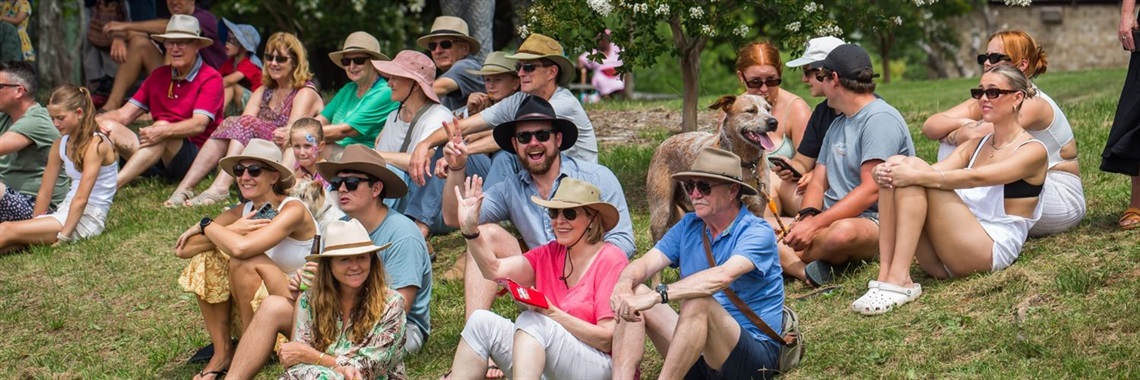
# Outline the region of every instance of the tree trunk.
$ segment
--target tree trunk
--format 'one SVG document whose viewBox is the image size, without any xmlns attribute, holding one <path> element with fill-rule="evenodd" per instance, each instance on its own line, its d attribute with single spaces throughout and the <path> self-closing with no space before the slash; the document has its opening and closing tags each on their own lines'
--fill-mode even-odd
<svg viewBox="0 0 1140 380">
<path fill-rule="evenodd" d="M 680 66 L 682 74 L 683 85 L 682 132 L 688 132 L 697 130 L 697 114 L 699 95 L 700 55 L 708 40 L 708 36 L 701 36 L 692 38 L 685 35 L 679 16 L 675 15 L 669 21 L 675 46 L 680 53 Z"/>
<path fill-rule="evenodd" d="M 81 16 L 75 17 L 74 15 L 82 15 L 82 0 L 41 0 L 35 13 L 38 13 L 36 21 L 37 27 L 35 31 L 37 40 L 36 59 L 38 69 L 39 89 L 48 90 L 59 84 L 76 82 L 77 69 L 80 61 L 81 44 L 74 43 L 76 36 L 84 36 L 85 26 Z M 74 16 L 70 19 L 65 16 L 65 12 Z"/>
<path fill-rule="evenodd" d="M 880 57 L 882 66 L 881 71 L 882 79 L 882 83 L 890 83 L 891 79 L 890 74 L 890 52 L 892 48 L 894 37 L 893 33 L 888 32 L 880 35 Z"/>
</svg>

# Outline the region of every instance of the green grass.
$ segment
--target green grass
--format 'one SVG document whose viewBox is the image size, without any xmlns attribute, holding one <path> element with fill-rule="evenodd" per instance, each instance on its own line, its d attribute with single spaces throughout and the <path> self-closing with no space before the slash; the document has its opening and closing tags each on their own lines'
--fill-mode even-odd
<svg viewBox="0 0 1140 380">
<path fill-rule="evenodd" d="M 913 269 L 914 277 L 926 288 L 922 299 L 881 317 L 863 317 L 846 310 L 879 268 L 873 263 L 840 279 L 840 288 L 828 294 L 788 301 L 799 312 L 808 342 L 806 361 L 787 378 L 1030 378 L 1053 377 L 1140 378 L 1138 339 L 1140 303 L 1134 300 L 1140 292 L 1140 257 L 1136 232 L 1119 232 L 1114 223 L 1127 202 L 1128 178 L 1101 173 L 1097 167 L 1119 94 L 1123 69 L 1048 74 L 1037 83 L 1062 104 L 1076 131 L 1089 214 L 1080 227 L 1063 235 L 1029 241 L 1019 261 L 1004 272 L 939 282 Z M 41 247 L 0 257 L 0 373 L 2 378 L 188 378 L 202 368 L 184 361 L 207 340 L 194 298 L 181 292 L 175 281 L 186 263 L 174 256 L 172 247 L 178 234 L 205 214 L 214 215 L 220 208 L 167 210 L 159 206 L 173 186 L 145 181 L 120 192 L 104 236 L 62 248 Z M 437 280 L 432 307 L 433 333 L 423 352 L 406 360 L 411 378 L 434 379 L 447 370 L 463 323 L 462 285 Z M 880 87 L 878 92 L 904 114 L 914 134 L 927 116 L 965 100 L 966 89 L 976 85 L 976 79 L 905 82 Z M 637 243 L 642 251 L 650 247 L 643 174 L 656 144 L 603 146 L 601 159 L 622 181 L 633 214 Z M 441 255 L 435 266 L 438 274 L 447 269 L 464 243 L 458 235 L 432 238 Z M 638 110 L 659 107 L 679 110 L 680 100 L 657 102 L 604 104 L 590 109 Z M 659 126 L 636 136 L 653 141 L 664 139 L 675 126 Z M 646 377 L 656 376 L 662 360 L 652 350 L 644 366 Z M 935 144 L 919 138 L 916 142 L 921 156 L 933 158 Z M 510 316 L 514 305 L 500 299 L 494 309 Z M 282 368 L 271 365 L 259 378 L 276 378 Z M 807 294 L 808 289 L 789 283 L 788 296 Z M 804 96 L 807 89 L 789 78 L 787 88 Z M 701 105 L 710 104 L 715 97 L 702 97 Z"/>
</svg>

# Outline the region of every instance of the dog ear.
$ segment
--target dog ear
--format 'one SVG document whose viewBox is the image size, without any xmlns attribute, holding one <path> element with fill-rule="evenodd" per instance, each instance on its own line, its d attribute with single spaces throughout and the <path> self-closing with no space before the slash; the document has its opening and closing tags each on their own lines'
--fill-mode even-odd
<svg viewBox="0 0 1140 380">
<path fill-rule="evenodd" d="M 712 109 L 726 109 L 732 105 L 736 101 L 736 96 L 732 95 L 726 95 L 721 97 L 711 105 L 707 108 Z"/>
</svg>

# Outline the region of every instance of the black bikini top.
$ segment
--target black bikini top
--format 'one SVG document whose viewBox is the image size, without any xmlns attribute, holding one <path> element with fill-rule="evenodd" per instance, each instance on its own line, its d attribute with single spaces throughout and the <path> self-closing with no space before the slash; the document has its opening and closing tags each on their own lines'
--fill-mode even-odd
<svg viewBox="0 0 1140 380">
<path fill-rule="evenodd" d="M 1041 193 L 1043 189 L 1043 183 L 1039 185 L 1034 185 L 1029 183 L 1023 179 L 1018 180 L 1004 185 L 1004 198 L 1009 199 L 1029 198 L 1038 197 Z M 970 163 L 972 168 L 973 162 L 984 143 L 992 137 L 992 134 L 987 136 L 981 141 L 975 149 L 974 155 L 971 159 Z M 1030 139 L 1019 145 L 1015 150 L 1028 143 L 1034 141 L 1034 139 Z"/>
</svg>

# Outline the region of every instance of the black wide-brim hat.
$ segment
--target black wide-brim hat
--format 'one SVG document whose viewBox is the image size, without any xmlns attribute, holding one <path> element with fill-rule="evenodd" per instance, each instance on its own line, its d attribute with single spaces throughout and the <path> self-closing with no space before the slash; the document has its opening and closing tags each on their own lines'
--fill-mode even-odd
<svg viewBox="0 0 1140 380">
<path fill-rule="evenodd" d="M 564 151 L 575 145 L 578 135 L 578 128 L 572 121 L 558 118 L 549 102 L 537 96 L 529 95 L 524 98 L 520 104 L 514 120 L 497 125 L 493 131 L 493 137 L 500 148 L 510 153 L 516 153 L 512 141 L 515 135 L 515 129 L 518 122 L 527 121 L 550 121 L 554 130 L 562 134 L 562 140 L 558 150 Z"/>
</svg>

